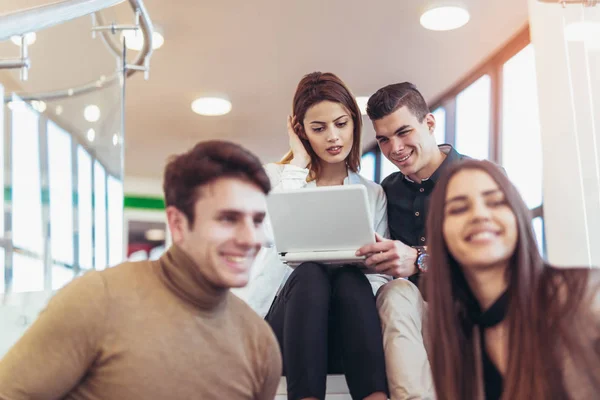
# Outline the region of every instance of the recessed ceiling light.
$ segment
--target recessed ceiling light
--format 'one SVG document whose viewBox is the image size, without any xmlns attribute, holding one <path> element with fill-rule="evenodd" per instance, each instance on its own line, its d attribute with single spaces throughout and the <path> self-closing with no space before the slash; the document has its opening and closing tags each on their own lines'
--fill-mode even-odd
<svg viewBox="0 0 600 400">
<path fill-rule="evenodd" d="M 142 32 L 138 29 L 139 30 L 127 30 L 122 32 L 122 38 L 125 38 L 126 47 L 129 49 L 139 51 L 142 49 L 144 42 L 144 37 Z M 164 43 L 164 37 L 163 32 L 161 27 L 154 23 L 154 30 L 152 36 L 152 46 L 154 50 L 159 49 Z"/>
<path fill-rule="evenodd" d="M 114 134 L 113 135 L 112 140 L 113 146 L 117 146 L 117 145 L 119 142 L 119 137 L 117 133 L 116 133 Z"/>
<path fill-rule="evenodd" d="M 35 32 L 31 32 L 26 34 L 25 35 L 25 40 L 27 44 L 27 45 L 31 45 L 35 43 L 37 36 Z M 11 38 L 11 42 L 18 46 L 22 45 L 21 44 L 21 36 L 12 36 Z"/>
<path fill-rule="evenodd" d="M 8 108 L 12 111 L 17 111 L 15 110 L 23 109 L 26 103 L 20 100 L 12 100 L 7 103 Z"/>
<path fill-rule="evenodd" d="M 87 137 L 88 141 L 93 142 L 95 139 L 95 130 L 92 128 L 90 128 L 87 132 Z"/>
<path fill-rule="evenodd" d="M 166 237 L 165 231 L 161 229 L 150 229 L 145 232 L 145 238 L 149 241 L 161 241 L 165 240 L 165 235 Z"/>
<path fill-rule="evenodd" d="M 208 116 L 217 116 L 224 115 L 230 112 L 232 108 L 231 102 L 223 98 L 219 97 L 200 97 L 192 102 L 191 107 L 194 112 L 201 115 Z"/>
<path fill-rule="evenodd" d="M 95 122 L 99 120 L 101 114 L 100 110 L 98 106 L 92 104 L 85 107 L 84 112 L 84 117 L 87 121 L 91 122 Z"/>
<path fill-rule="evenodd" d="M 57 105 L 55 108 L 55 114 L 57 115 L 61 115 L 63 111 L 63 107 L 61 105 Z"/>
<path fill-rule="evenodd" d="M 421 15 L 420 22 L 423 27 L 430 30 L 439 31 L 446 31 L 459 28 L 467 24 L 470 19 L 469 12 L 464 7 L 458 6 L 451 6 L 442 6 L 431 8 Z"/>
<path fill-rule="evenodd" d="M 31 103 L 32 108 L 40 113 L 43 113 L 46 109 L 47 107 L 45 102 L 43 101 L 36 100 L 32 100 Z"/>
<path fill-rule="evenodd" d="M 365 96 L 357 96 L 356 99 L 358 106 L 362 115 L 367 115 L 367 110 L 366 112 L 367 106 L 367 102 L 368 104 L 369 97 Z"/>
</svg>

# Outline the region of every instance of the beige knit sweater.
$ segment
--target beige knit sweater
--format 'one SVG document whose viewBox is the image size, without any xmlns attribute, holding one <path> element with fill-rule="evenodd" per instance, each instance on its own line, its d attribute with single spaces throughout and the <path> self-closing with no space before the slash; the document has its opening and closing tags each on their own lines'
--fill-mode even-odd
<svg viewBox="0 0 600 400">
<path fill-rule="evenodd" d="M 227 290 L 216 288 L 203 279 L 196 264 L 179 247 L 173 246 L 159 261 L 127 263 L 99 272 L 90 272 L 70 283 L 53 298 L 34 324 L 0 362 L 0 400 L 43 399 L 210 399 L 273 399 L 281 376 L 281 357 L 277 342 L 268 325 L 243 302 Z"/>
</svg>

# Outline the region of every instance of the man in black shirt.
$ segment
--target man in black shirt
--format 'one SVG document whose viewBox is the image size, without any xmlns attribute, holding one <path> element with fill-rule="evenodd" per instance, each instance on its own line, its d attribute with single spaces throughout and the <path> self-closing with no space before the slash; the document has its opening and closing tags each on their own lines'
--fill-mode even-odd
<svg viewBox="0 0 600 400">
<path fill-rule="evenodd" d="M 392 399 L 434 399 L 435 395 L 429 362 L 423 340 L 422 324 L 426 306 L 417 286 L 420 275 L 425 273 L 427 266 L 427 256 L 425 226 L 430 195 L 442 172 L 454 163 L 465 157 L 448 145 L 437 145 L 434 133 L 436 122 L 421 94 L 414 85 L 407 82 L 383 87 L 368 100 L 367 112 L 373 123 L 377 141 L 383 155 L 399 168 L 399 172 L 391 174 L 382 183 L 388 202 L 388 220 L 391 240 L 377 236 L 377 243 L 359 248 L 358 255 L 367 255 L 366 264 L 375 271 L 398 278 L 384 285 L 378 292 L 377 303 L 382 324 L 389 388 Z"/>
</svg>

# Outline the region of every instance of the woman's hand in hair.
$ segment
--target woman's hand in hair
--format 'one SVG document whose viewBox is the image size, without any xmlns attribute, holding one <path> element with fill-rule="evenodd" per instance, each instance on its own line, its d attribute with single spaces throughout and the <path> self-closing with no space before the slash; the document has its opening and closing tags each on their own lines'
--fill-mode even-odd
<svg viewBox="0 0 600 400">
<path fill-rule="evenodd" d="M 296 119 L 296 117 L 288 116 L 287 123 L 287 127 L 289 139 L 289 143 L 291 150 L 293 154 L 293 158 L 290 162 L 290 164 L 303 168 L 307 167 L 310 161 L 310 157 L 305 148 L 298 134 L 298 133 L 302 128 Z"/>
<path fill-rule="evenodd" d="M 357 256 L 366 256 L 365 265 L 371 270 L 398 278 L 406 278 L 415 274 L 417 271 L 415 264 L 417 253 L 415 249 L 397 240 L 392 240 L 386 239 L 375 232 L 376 239 L 376 243 L 361 247 L 356 253 Z"/>
</svg>

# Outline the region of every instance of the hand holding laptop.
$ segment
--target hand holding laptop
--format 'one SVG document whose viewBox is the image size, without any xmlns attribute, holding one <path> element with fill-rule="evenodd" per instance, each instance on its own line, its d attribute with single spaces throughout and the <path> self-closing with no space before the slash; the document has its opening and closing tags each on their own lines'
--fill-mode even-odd
<svg viewBox="0 0 600 400">
<path fill-rule="evenodd" d="M 392 240 L 381 237 L 379 234 L 375 233 L 376 243 L 363 246 L 356 252 L 356 256 L 366 256 L 365 265 L 376 272 L 392 276 L 397 278 L 401 277 L 405 278 L 417 273 L 415 262 L 417 255 L 417 251 L 398 240 Z"/>
<path fill-rule="evenodd" d="M 270 193 L 266 202 L 273 231 L 277 250 L 282 261 L 292 267 L 311 261 L 332 265 L 358 264 L 364 265 L 365 255 L 356 255 L 357 250 L 367 244 L 375 244 L 375 235 L 366 188 L 361 185 L 319 187 Z"/>
</svg>

